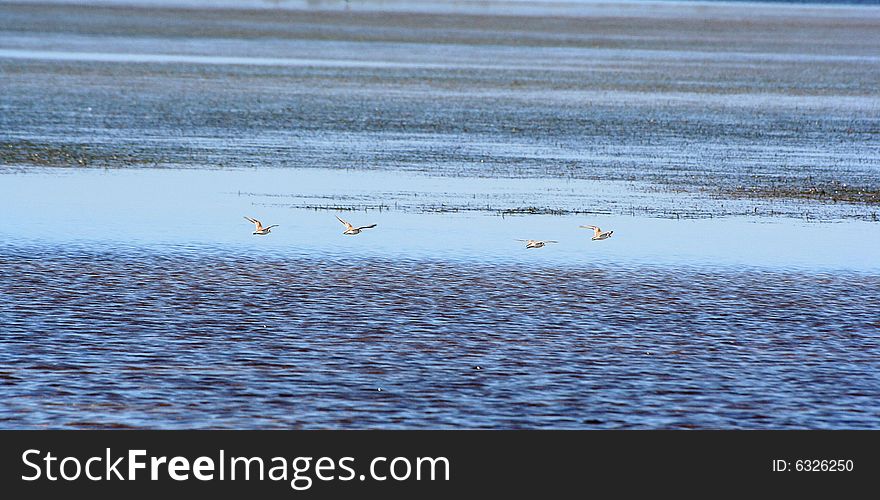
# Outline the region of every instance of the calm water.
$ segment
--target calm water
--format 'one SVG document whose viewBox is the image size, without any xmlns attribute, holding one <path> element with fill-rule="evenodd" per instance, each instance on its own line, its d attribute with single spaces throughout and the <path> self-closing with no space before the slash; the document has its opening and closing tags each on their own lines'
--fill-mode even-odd
<svg viewBox="0 0 880 500">
<path fill-rule="evenodd" d="M 683 219 L 593 214 L 505 216 L 483 211 L 441 212 L 409 208 L 338 211 L 287 206 L 288 199 L 323 194 L 333 200 L 333 172 L 149 170 L 60 172 L 50 169 L 0 175 L 0 326 L 0 390 L 3 427 L 325 428 L 874 428 L 880 415 L 880 268 L 877 223 L 734 217 Z M 393 194 L 406 198 L 415 184 L 426 206 L 468 197 L 472 191 L 491 199 L 524 196 L 524 181 L 457 183 L 438 178 L 350 172 L 358 187 L 353 194 L 370 207 Z M 359 224 L 378 223 L 376 228 L 354 237 L 342 236 L 336 213 Z M 244 213 L 281 225 L 268 236 L 254 236 Z M 593 243 L 582 223 L 597 223 L 616 231 L 611 239 Z M 554 238 L 560 243 L 528 251 L 515 238 Z M 243 195 L 232 189 L 253 185 L 276 191 L 276 196 Z M 297 185 L 297 195 L 284 194 L 287 182 Z"/>
<path fill-rule="evenodd" d="M 622 10 L 601 3 L 517 4 L 514 17 L 499 15 L 490 2 L 464 6 L 435 1 L 413 13 L 394 2 L 346 12 L 336 3 L 251 3 L 255 10 L 205 10 L 133 9 L 113 0 L 114 7 L 0 4 L 0 428 L 880 428 L 880 226 L 871 194 L 880 191 L 880 9 L 856 7 L 629 4 Z M 245 214 L 279 226 L 268 236 L 254 236 Z M 351 238 L 335 216 L 378 227 Z M 581 223 L 614 230 L 612 239 L 593 242 Z M 519 238 L 558 240 L 542 249 L 526 250 Z"/>
</svg>

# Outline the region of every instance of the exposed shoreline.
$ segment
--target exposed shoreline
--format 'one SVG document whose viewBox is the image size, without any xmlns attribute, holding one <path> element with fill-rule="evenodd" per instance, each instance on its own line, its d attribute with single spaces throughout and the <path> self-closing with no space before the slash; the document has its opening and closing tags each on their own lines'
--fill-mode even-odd
<svg viewBox="0 0 880 500">
<path fill-rule="evenodd" d="M 573 179 L 633 184 L 646 197 L 662 193 L 656 204 L 623 200 L 622 206 L 652 206 L 645 213 L 699 216 L 767 214 L 800 217 L 814 209 L 825 219 L 852 218 L 875 221 L 880 197 L 880 52 L 880 10 L 784 5 L 658 3 L 590 4 L 588 14 L 573 16 L 522 16 L 479 13 L 308 9 L 209 9 L 14 3 L 0 5 L 0 66 L 6 87 L 0 101 L 0 163 L 6 168 L 316 168 L 415 173 L 443 177 Z M 529 203 L 492 205 L 489 210 L 504 213 L 570 213 L 585 210 L 626 212 L 588 197 L 582 207 L 533 200 Z M 433 200 L 415 210 L 467 210 L 466 205 Z M 689 207 L 683 210 L 667 196 L 678 194 Z M 335 199 L 326 206 L 348 206 L 347 199 Z M 324 206 L 307 200 L 301 207 Z M 290 195 L 289 189 L 265 195 Z"/>
</svg>

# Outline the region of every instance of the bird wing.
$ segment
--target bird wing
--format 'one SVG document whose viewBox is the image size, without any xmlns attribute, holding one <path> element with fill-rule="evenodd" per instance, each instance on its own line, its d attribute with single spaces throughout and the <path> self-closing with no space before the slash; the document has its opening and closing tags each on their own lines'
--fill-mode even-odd
<svg viewBox="0 0 880 500">
<path fill-rule="evenodd" d="M 353 226 L 349 223 L 338 216 L 336 216 L 337 219 L 349 229 L 353 229 Z"/>
<path fill-rule="evenodd" d="M 255 229 L 256 231 L 260 231 L 263 229 L 260 221 L 256 219 L 245 216 L 245 218 L 255 225 Z"/>
<path fill-rule="evenodd" d="M 601 234 L 601 230 L 599 227 L 590 225 L 591 226 L 582 226 L 580 227 L 585 228 L 592 229 L 594 232 L 594 236 L 598 236 Z"/>
<path fill-rule="evenodd" d="M 544 243 L 558 243 L 558 241 L 554 240 L 544 240 Z"/>
<path fill-rule="evenodd" d="M 276 223 L 275 225 L 271 225 L 265 228 L 266 230 L 270 229 L 274 227 L 278 227 L 278 226 Z"/>
<path fill-rule="evenodd" d="M 356 228 L 359 230 L 365 229 L 372 228 L 376 227 L 377 224 L 373 224 L 371 225 L 363 226 Z"/>
</svg>

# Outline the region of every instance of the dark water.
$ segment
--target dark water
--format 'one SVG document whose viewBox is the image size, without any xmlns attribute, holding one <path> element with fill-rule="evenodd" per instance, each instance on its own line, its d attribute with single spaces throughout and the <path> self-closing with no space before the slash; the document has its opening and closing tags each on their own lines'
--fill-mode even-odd
<svg viewBox="0 0 880 500">
<path fill-rule="evenodd" d="M 880 52 L 880 9 L 850 6 L 565 2 L 353 2 L 308 2 L 109 0 L 101 5 L 0 3 L 0 428 L 880 428 Z M 336 215 L 379 227 L 356 237 L 342 236 Z M 244 214 L 280 225 L 267 237 L 253 236 Z M 615 230 L 613 239 L 592 242 L 581 223 Z M 560 241 L 540 250 L 524 250 L 520 237 Z"/>
<path fill-rule="evenodd" d="M 423 260 L 251 259 L 247 253 L 225 254 L 208 249 L 149 252 L 136 249 L 38 249 L 4 246 L 0 252 L 0 322 L 4 333 L 0 345 L 0 419 L 3 427 L 127 427 L 440 428 L 876 428 L 880 418 L 880 277 L 867 275 L 645 267 L 530 268 Z"/>
</svg>

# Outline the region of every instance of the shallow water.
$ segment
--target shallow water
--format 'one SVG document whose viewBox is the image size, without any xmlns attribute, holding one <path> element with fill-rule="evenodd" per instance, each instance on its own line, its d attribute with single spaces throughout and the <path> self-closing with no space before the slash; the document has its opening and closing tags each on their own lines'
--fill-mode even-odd
<svg viewBox="0 0 880 500">
<path fill-rule="evenodd" d="M 390 176 L 386 172 L 129 170 L 45 170 L 3 174 L 0 190 L 0 291 L 1 356 L 8 361 L 0 371 L 0 418 L 6 427 L 548 428 L 867 428 L 878 423 L 880 266 L 876 222 L 816 222 L 754 217 L 679 219 L 594 214 L 502 216 L 488 211 L 435 212 L 418 208 L 478 195 L 480 201 L 541 195 L 565 199 L 565 183 L 518 180 L 458 182 L 420 175 Z M 389 197 L 416 198 L 414 207 L 358 210 L 309 210 L 296 205 L 321 193 L 332 201 L 342 192 L 372 206 Z M 268 236 L 254 236 L 244 213 L 281 225 Z M 343 235 L 336 213 L 356 223 L 379 224 L 355 237 Z M 616 231 L 610 240 L 594 241 L 578 224 L 593 222 Z M 518 237 L 558 239 L 546 248 L 526 250 Z M 340 175 L 352 180 L 358 189 L 334 189 Z M 240 194 L 233 188 L 269 190 L 277 195 Z"/>
<path fill-rule="evenodd" d="M 808 207 L 787 201 L 813 189 L 831 191 L 845 185 L 852 197 L 879 196 L 880 64 L 880 9 L 868 7 L 746 6 L 631 5 L 624 9 L 589 3 L 595 17 L 500 15 L 431 14 L 396 10 L 397 4 L 379 4 L 367 11 L 305 10 L 189 10 L 17 5 L 0 5 L 0 67 L 5 85 L 0 101 L 0 158 L 8 165 L 51 166 L 205 168 L 271 167 L 382 170 L 468 178 L 561 178 L 636 185 L 625 193 L 613 185 L 585 193 L 581 205 L 602 213 L 694 216 L 767 213 L 802 218 L 876 220 L 877 207 L 828 196 Z"/>
<path fill-rule="evenodd" d="M 278 11 L 253 1 L 254 10 L 164 8 L 175 2 L 108 2 L 116 7 L 1 4 L 0 18 L 0 428 L 879 428 L 880 419 L 880 227 L 873 195 L 880 191 L 880 51 L 880 9 L 635 3 L 617 9 L 594 1 L 517 5 L 513 17 L 498 12 L 493 3 L 361 4 L 350 13 L 331 2 L 283 3 Z M 345 237 L 335 215 L 377 228 Z M 245 214 L 279 226 L 268 236 L 254 236 Z M 592 242 L 582 223 L 615 231 L 611 239 Z M 551 239 L 559 242 L 528 251 L 518 239 Z M 119 5 L 131 3 L 163 6 L 148 10 Z"/>
<path fill-rule="evenodd" d="M 453 178 L 374 171 L 307 169 L 170 170 L 166 169 L 68 170 L 28 168 L 25 172 L 10 171 L 0 176 L 0 239 L 18 245 L 138 246 L 161 251 L 169 247 L 204 246 L 229 251 L 248 251 L 260 256 L 399 257 L 409 259 L 451 259 L 489 264 L 499 263 L 576 265 L 592 264 L 768 268 L 773 270 L 840 271 L 880 273 L 878 223 L 855 220 L 792 219 L 754 212 L 747 216 L 679 218 L 674 211 L 661 218 L 591 210 L 582 201 L 596 195 L 615 205 L 617 198 L 637 197 L 647 204 L 662 198 L 663 194 L 646 195 L 624 183 L 597 183 L 581 180 Z M 354 237 L 344 236 L 337 215 L 358 225 L 377 223 L 377 227 Z M 252 236 L 254 227 L 244 216 L 279 225 L 268 237 Z M 580 225 L 596 225 L 615 232 L 611 240 L 591 241 L 592 232 Z M 559 243 L 541 249 L 526 251 L 517 239 L 555 240 Z M 537 201 L 562 213 L 527 214 L 515 209 L 530 206 Z M 667 195 L 669 204 L 682 199 Z"/>
<path fill-rule="evenodd" d="M 862 428 L 875 426 L 880 412 L 877 395 L 880 351 L 876 305 L 865 304 L 865 297 L 880 298 L 880 278 L 865 275 L 581 265 L 575 268 L 478 264 L 435 260 L 254 257 L 247 251 L 229 253 L 193 248 L 156 253 L 130 248 L 5 248 L 1 249 L 0 283 L 5 297 L 0 313 L 4 325 L 1 416 L 6 427 L 32 426 L 434 428 L 438 427 L 555 428 L 603 427 L 616 428 L 696 427 L 705 428 Z"/>
</svg>

